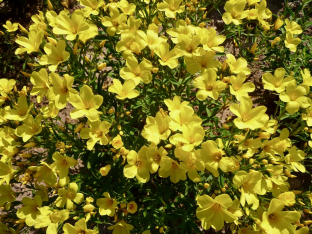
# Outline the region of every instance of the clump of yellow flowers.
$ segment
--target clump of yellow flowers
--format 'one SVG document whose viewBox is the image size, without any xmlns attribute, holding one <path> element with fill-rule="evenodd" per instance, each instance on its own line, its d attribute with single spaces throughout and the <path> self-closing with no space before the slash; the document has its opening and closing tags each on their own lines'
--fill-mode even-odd
<svg viewBox="0 0 312 234">
<path fill-rule="evenodd" d="M 93 234 L 111 230 L 113 234 L 190 233 L 202 233 L 202 229 L 244 234 L 302 234 L 311 232 L 312 196 L 310 180 L 312 134 L 311 67 L 304 58 L 308 51 L 304 31 L 311 23 L 305 21 L 304 11 L 312 5 L 306 0 L 300 8 L 303 19 L 297 20 L 298 13 L 276 17 L 267 6 L 266 0 L 227 0 L 213 3 L 214 9 L 222 9 L 223 31 L 209 24 L 210 2 L 195 0 L 151 0 L 133 1 L 79 0 L 75 10 L 69 9 L 68 0 L 62 2 L 62 7 L 47 0 L 47 7 L 31 17 L 32 21 L 28 29 L 15 22 L 7 21 L 1 35 L 15 44 L 14 55 L 25 64 L 20 72 L 24 77 L 0 77 L 0 233 L 26 233 L 35 229 L 40 233 L 55 234 Z"/>
</svg>

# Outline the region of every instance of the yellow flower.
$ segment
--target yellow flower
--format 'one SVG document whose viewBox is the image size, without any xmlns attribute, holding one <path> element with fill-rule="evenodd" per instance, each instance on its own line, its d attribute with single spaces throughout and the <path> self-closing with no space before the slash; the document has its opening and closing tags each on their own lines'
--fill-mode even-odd
<svg viewBox="0 0 312 234">
<path fill-rule="evenodd" d="M 81 219 L 75 223 L 75 226 L 72 226 L 72 225 L 68 223 L 64 224 L 63 228 L 64 234 L 96 234 L 99 232 L 96 230 L 92 230 L 87 228 L 87 226 L 85 218 L 83 218 Z"/>
<path fill-rule="evenodd" d="M 11 93 L 11 91 L 15 85 L 16 84 L 16 80 L 14 79 L 9 79 L 11 80 L 6 79 L 2 78 L 4 79 L 0 79 L 0 94 L 3 96 L 7 96 L 7 94 Z"/>
<path fill-rule="evenodd" d="M 293 114 L 300 110 L 298 109 L 301 108 L 306 108 L 310 106 L 311 105 L 311 101 L 308 97 L 304 96 L 306 95 L 306 90 L 304 86 L 297 86 L 295 82 L 290 82 L 286 87 L 286 91 L 285 91 L 280 94 L 280 98 L 283 102 L 287 102 L 286 109 L 289 114 Z"/>
<path fill-rule="evenodd" d="M 204 54 L 200 56 L 193 56 L 192 58 L 186 57 L 185 56 L 186 69 L 189 73 L 194 74 L 200 71 L 202 75 L 205 71 L 205 70 L 210 68 L 216 71 L 217 71 L 218 67 L 221 67 L 221 63 L 219 61 L 215 60 L 214 61 L 215 52 L 213 51 L 208 51 Z"/>
<path fill-rule="evenodd" d="M 277 198 L 278 199 L 282 201 L 283 201 L 286 206 L 292 206 L 296 203 L 296 199 L 295 199 L 296 197 L 294 193 L 292 192 L 283 192 L 285 193 L 281 193 Z"/>
<path fill-rule="evenodd" d="M 202 42 L 204 50 L 208 51 L 213 50 L 222 53 L 224 52 L 224 47 L 219 45 L 222 44 L 226 39 L 226 37 L 222 35 L 218 35 L 216 34 L 216 30 L 212 27 L 207 30 L 205 27 L 205 34 L 203 35 Z"/>
<path fill-rule="evenodd" d="M 168 108 L 169 111 L 179 110 L 183 108 L 183 107 L 188 105 L 190 103 L 187 101 L 183 101 L 181 104 L 181 97 L 177 96 L 174 96 L 173 100 L 167 99 L 164 100 L 164 102 Z"/>
<path fill-rule="evenodd" d="M 81 10 L 84 12 L 84 17 L 89 17 L 90 14 L 94 15 L 98 15 L 101 7 L 106 4 L 105 3 L 104 0 L 80 0 L 80 5 L 86 7 Z"/>
<path fill-rule="evenodd" d="M 51 43 L 47 43 L 44 47 L 44 51 L 45 51 L 47 55 L 43 55 L 40 60 L 39 63 L 41 65 L 47 65 L 52 64 L 49 66 L 49 70 L 53 72 L 56 70 L 59 64 L 65 61 L 70 57 L 70 53 L 65 50 L 66 44 L 67 43 L 63 40 L 59 40 L 61 41 L 58 41 L 56 45 L 55 45 Z"/>
<path fill-rule="evenodd" d="M 12 168 L 12 163 L 10 160 L 7 164 L 1 161 L 0 162 L 0 185 L 2 185 L 5 181 L 7 185 L 10 184 L 10 180 L 12 179 L 14 175 L 17 171 Z"/>
<path fill-rule="evenodd" d="M 147 141 L 152 142 L 157 145 L 159 144 L 160 140 L 166 140 L 169 136 L 171 133 L 169 126 L 171 119 L 171 117 L 165 114 L 162 108 L 161 110 L 157 113 L 155 118 L 151 116 L 147 117 L 146 122 L 146 124 L 141 134 Z"/>
<path fill-rule="evenodd" d="M 23 121 L 29 117 L 30 116 L 29 113 L 30 111 L 33 107 L 33 103 L 32 103 L 28 106 L 27 100 L 25 95 L 21 95 L 18 99 L 18 103 L 14 106 L 14 109 L 7 110 L 5 116 L 3 117 L 10 120 L 14 120 Z"/>
<path fill-rule="evenodd" d="M 166 16 L 169 18 L 176 18 L 176 13 L 181 13 L 185 11 L 185 5 L 180 5 L 182 1 L 183 0 L 163 0 L 163 2 L 157 4 L 157 9 L 160 11 L 164 11 Z"/>
<path fill-rule="evenodd" d="M 55 172 L 56 171 L 53 171 L 52 167 L 45 162 L 41 162 L 41 166 L 32 166 L 28 168 L 31 170 L 32 170 L 36 171 L 36 175 L 35 173 L 34 177 L 39 183 L 43 181 L 48 185 L 54 185 L 57 181 L 57 176 Z"/>
<path fill-rule="evenodd" d="M 152 76 L 151 71 L 153 67 L 152 63 L 148 60 L 145 59 L 139 64 L 137 60 L 134 56 L 128 56 L 126 60 L 126 63 L 127 67 L 122 68 L 120 71 L 120 75 L 123 79 L 128 80 L 133 80 L 136 86 L 137 85 L 141 82 L 141 81 L 146 84 L 150 83 L 152 79 Z"/>
<path fill-rule="evenodd" d="M 121 82 L 117 79 L 114 79 L 113 81 L 114 85 L 110 86 L 108 90 L 109 92 L 119 94 L 115 97 L 121 100 L 123 100 L 127 98 L 130 99 L 132 99 L 140 95 L 139 91 L 137 90 L 135 90 L 136 84 L 133 80 L 126 80 L 122 86 Z"/>
<path fill-rule="evenodd" d="M 59 196 L 55 201 L 56 206 L 60 208 L 64 207 L 66 204 L 66 209 L 70 210 L 74 210 L 76 206 L 74 203 L 74 202 L 78 204 L 82 203 L 84 199 L 84 195 L 81 193 L 77 193 L 78 187 L 79 186 L 75 183 L 70 183 L 67 189 L 63 188 L 61 188 L 58 190 L 58 194 Z"/>
<path fill-rule="evenodd" d="M 178 65 L 178 60 L 177 58 L 182 56 L 182 54 L 180 50 L 176 48 L 173 49 L 169 51 L 169 44 L 165 42 L 164 42 L 159 45 L 159 46 L 155 48 L 155 53 L 161 58 L 158 60 L 162 66 L 167 66 L 171 68 L 172 69 L 176 68 Z"/>
<path fill-rule="evenodd" d="M 30 114 L 23 122 L 25 123 L 22 125 L 17 127 L 15 131 L 15 134 L 20 137 L 22 137 L 24 142 L 25 142 L 32 138 L 32 136 L 37 135 L 42 131 L 41 121 L 42 119 L 42 115 L 40 114 L 36 116 L 35 119 Z"/>
<path fill-rule="evenodd" d="M 19 208 L 16 214 L 19 219 L 25 219 L 26 224 L 29 226 L 31 226 L 35 225 L 37 217 L 40 215 L 44 215 L 47 213 L 49 213 L 49 206 L 41 207 L 42 203 L 42 199 L 41 196 L 37 195 L 35 195 L 34 198 L 27 197 L 23 197 L 22 202 L 24 206 L 21 208 Z"/>
<path fill-rule="evenodd" d="M 286 72 L 284 68 L 277 68 L 274 72 L 274 76 L 270 73 L 264 73 L 262 76 L 262 81 L 264 84 L 264 89 L 265 89 L 278 92 L 279 93 L 283 92 L 284 91 L 286 86 L 291 82 L 295 82 L 295 80 L 292 76 L 288 76 L 285 78 L 284 79 L 285 75 Z"/>
<path fill-rule="evenodd" d="M 295 21 L 291 21 L 290 23 L 289 19 L 287 19 L 285 20 L 286 26 L 285 25 L 286 32 L 287 32 L 291 34 L 300 34 L 302 33 L 302 29 L 301 29 L 300 25 L 298 25 Z"/>
<path fill-rule="evenodd" d="M 168 154 L 167 152 L 163 147 L 157 148 L 157 147 L 153 142 L 147 149 L 146 155 L 147 159 L 147 160 L 150 164 L 150 173 L 153 174 L 156 172 L 157 172 L 158 168 L 161 167 L 165 170 L 169 170 L 171 167 L 171 158 L 166 155 Z"/>
<path fill-rule="evenodd" d="M 122 11 L 124 13 L 128 15 L 131 15 L 135 12 L 136 6 L 134 3 L 132 3 L 128 4 L 130 3 L 126 0 L 121 0 L 117 3 L 118 9 L 119 7 Z"/>
<path fill-rule="evenodd" d="M 305 120 L 308 126 L 312 126 L 312 108 L 311 106 L 307 108 L 306 111 L 307 113 L 305 114 L 304 112 L 302 115 L 302 119 Z"/>
<path fill-rule="evenodd" d="M 44 15 L 42 11 L 39 11 L 39 14 L 36 14 L 31 17 L 31 18 L 34 23 L 30 25 L 29 29 L 32 30 L 36 30 L 40 31 L 40 30 L 45 32 L 46 31 L 47 25 L 45 24 L 45 20 Z"/>
<path fill-rule="evenodd" d="M 74 77 L 65 74 L 62 80 L 57 73 L 51 73 L 50 75 L 50 79 L 52 86 L 50 95 L 48 98 L 51 100 L 55 100 L 55 105 L 58 109 L 62 109 L 66 107 L 67 103 L 67 99 L 71 96 L 78 93 L 72 86 L 74 81 Z"/>
<path fill-rule="evenodd" d="M 232 73 L 237 74 L 241 72 L 242 72 L 246 75 L 249 75 L 251 73 L 249 68 L 247 66 L 247 61 L 243 58 L 242 57 L 237 60 L 235 58 L 232 54 L 227 54 L 227 59 L 226 61 L 229 66 Z"/>
<path fill-rule="evenodd" d="M 217 142 L 211 141 L 213 140 L 209 140 L 201 144 L 202 149 L 200 149 L 197 151 L 207 170 L 213 174 L 213 176 L 218 177 L 219 175 L 218 168 L 220 168 L 224 169 L 225 164 L 224 163 L 224 156 L 223 158 L 224 153 L 222 149 L 219 149 L 216 143 Z"/>
<path fill-rule="evenodd" d="M 108 192 L 104 192 L 104 194 L 103 194 L 105 198 L 101 198 L 97 199 L 96 204 L 99 207 L 99 211 L 100 215 L 107 215 L 111 217 L 113 217 L 115 213 L 115 210 L 117 206 L 118 202 L 117 203 L 116 199 L 111 199 L 110 194 Z"/>
<path fill-rule="evenodd" d="M 309 93 L 310 87 L 311 85 L 312 87 L 312 78 L 311 74 L 309 70 L 305 68 L 305 69 L 300 71 L 303 79 L 303 83 L 302 81 L 301 86 L 305 86 L 305 87 L 307 91 L 307 93 Z"/>
<path fill-rule="evenodd" d="M 237 128 L 242 129 L 249 128 L 253 130 L 263 127 L 263 123 L 261 121 L 262 116 L 264 115 L 267 109 L 267 108 L 263 106 L 259 106 L 252 109 L 252 104 L 253 106 L 252 100 L 248 97 L 243 97 L 245 96 L 241 97 L 240 105 L 238 104 L 232 104 L 230 107 L 230 111 L 237 116 L 239 117 L 234 120 L 234 122 Z"/>
<path fill-rule="evenodd" d="M 137 204 L 133 201 L 131 201 L 131 202 L 127 204 L 127 211 L 132 214 L 136 213 L 137 209 Z"/>
<path fill-rule="evenodd" d="M 218 196 L 214 199 L 207 195 L 205 195 L 198 197 L 197 201 L 197 205 L 199 206 L 196 211 L 196 217 L 201 220 L 202 229 L 207 230 L 211 227 L 212 227 L 217 230 L 221 230 L 222 229 L 224 225 L 224 220 L 225 222 L 230 223 L 234 222 L 237 218 L 236 216 L 227 210 L 232 204 L 233 202 L 230 197 L 230 196 L 226 194 L 223 194 Z"/>
<path fill-rule="evenodd" d="M 140 55 L 142 51 L 147 45 L 147 43 L 138 35 L 140 34 L 134 34 L 130 32 L 131 33 L 125 33 L 121 34 L 121 39 L 116 45 L 116 51 L 119 52 L 123 52 L 123 54 L 122 54 L 125 59 L 129 56 L 133 56 L 133 53 Z"/>
<path fill-rule="evenodd" d="M 233 179 L 233 181 L 234 185 L 241 189 L 241 194 L 240 201 L 242 206 L 244 207 L 247 201 L 247 204 L 252 205 L 252 209 L 256 210 L 257 209 L 259 205 L 259 201 L 257 195 L 258 194 L 263 196 L 266 192 L 265 188 L 262 185 L 262 173 L 255 171 L 248 173 L 245 171 L 238 171 L 235 175 Z"/>
<path fill-rule="evenodd" d="M 89 120 L 88 125 L 91 127 L 89 128 L 83 128 L 80 133 L 80 137 L 83 139 L 89 139 L 87 142 L 87 148 L 88 150 L 92 150 L 93 149 L 95 144 L 96 144 L 99 140 L 101 145 L 107 145 L 109 141 L 108 140 L 106 135 L 109 131 L 109 129 L 111 126 L 111 124 L 109 122 L 105 121 L 100 122 L 102 121 L 96 120 L 98 121 L 90 122 Z"/>
<path fill-rule="evenodd" d="M 175 156 L 180 160 L 183 162 L 180 162 L 180 167 L 184 172 L 185 173 L 187 172 L 189 179 L 196 183 L 200 181 L 201 179 L 197 171 L 204 171 L 205 169 L 204 163 L 201 158 L 200 155 L 194 152 L 192 152 L 184 151 L 184 150 L 180 148 L 176 148 L 175 152 Z"/>
<path fill-rule="evenodd" d="M 28 38 L 24 37 L 19 37 L 14 41 L 18 44 L 24 47 L 25 48 L 20 48 L 16 49 L 15 54 L 21 54 L 25 52 L 26 52 L 29 54 L 33 52 L 38 52 L 44 36 L 44 32 L 42 31 L 31 30 L 28 34 Z"/>
<path fill-rule="evenodd" d="M 175 28 L 171 28 L 166 30 L 166 31 L 171 37 L 172 42 L 176 44 L 178 43 L 178 37 L 181 33 L 182 34 L 186 35 L 190 37 L 194 34 L 194 30 L 193 25 L 188 25 L 185 20 L 180 19 L 178 20 L 177 20 L 175 24 Z"/>
<path fill-rule="evenodd" d="M 305 152 L 301 150 L 297 150 L 297 148 L 298 147 L 294 146 L 289 150 L 289 154 L 285 156 L 285 162 L 288 164 L 290 164 L 290 168 L 297 172 L 299 171 L 303 173 L 307 172 L 306 171 L 306 168 L 299 162 L 302 161 L 303 161 L 306 155 L 306 153 Z"/>
<path fill-rule="evenodd" d="M 295 52 L 297 51 L 297 44 L 298 46 L 301 42 L 301 39 L 299 38 L 295 38 L 293 35 L 293 34 L 287 32 L 286 35 L 285 45 L 290 51 Z"/>
<path fill-rule="evenodd" d="M 300 212 L 294 211 L 283 211 L 284 205 L 283 201 L 273 198 L 270 203 L 268 210 L 263 213 L 262 218 L 261 227 L 266 230 L 267 233 L 274 233 L 278 234 L 289 233 L 295 233 L 295 228 L 292 224 L 299 220 L 301 216 Z"/>
<path fill-rule="evenodd" d="M 37 229 L 47 227 L 46 232 L 48 234 L 55 234 L 59 231 L 58 230 L 59 223 L 63 223 L 65 221 L 69 218 L 69 211 L 64 209 L 65 210 L 58 210 L 50 211 L 44 215 L 39 215 L 36 220 L 36 222 L 34 226 Z"/>
<path fill-rule="evenodd" d="M 175 48 L 179 49 L 181 51 L 181 55 L 183 55 L 188 58 L 192 58 L 194 54 L 194 56 L 202 56 L 205 52 L 202 47 L 198 47 L 201 43 L 201 37 L 200 35 L 196 35 L 191 38 L 186 35 L 182 34 L 178 36 L 178 44 Z"/>
<path fill-rule="evenodd" d="M 54 118 L 58 115 L 59 111 L 60 110 L 56 107 L 55 102 L 56 101 L 50 101 L 48 106 L 45 106 L 40 109 L 40 110 L 42 113 L 44 118 L 50 118 L 48 117 Z"/>
<path fill-rule="evenodd" d="M 128 178 L 132 178 L 136 177 L 139 182 L 144 183 L 148 182 L 150 178 L 149 168 L 149 164 L 146 158 L 146 154 L 147 148 L 148 147 L 144 146 L 140 149 L 139 153 L 134 152 L 136 151 L 131 150 L 127 156 L 127 160 L 128 164 L 124 167 L 123 173 L 124 171 L 124 176 Z"/>
<path fill-rule="evenodd" d="M 11 202 L 14 201 L 15 201 L 15 194 L 13 190 L 12 189 L 11 185 L 7 184 L 5 185 L 1 184 L 3 185 L 0 185 L 0 206 L 4 206 L 7 202 L 10 205 Z"/>
<path fill-rule="evenodd" d="M 186 173 L 185 173 L 177 162 L 173 160 L 171 160 L 171 166 L 169 170 L 165 170 L 168 168 L 164 168 L 160 167 L 160 168 L 158 171 L 159 176 L 163 178 L 166 178 L 170 176 L 170 179 L 172 183 L 176 183 L 180 181 L 181 180 L 186 180 Z"/>
<path fill-rule="evenodd" d="M 110 6 L 109 9 L 110 13 L 110 17 L 106 16 L 103 17 L 101 21 L 102 21 L 102 24 L 106 27 L 108 27 L 107 30 L 108 35 L 113 36 L 117 33 L 118 34 L 121 32 L 119 31 L 122 27 L 125 22 L 126 24 L 127 19 L 127 15 L 124 13 L 120 13 L 117 7 Z"/>
<path fill-rule="evenodd" d="M 50 89 L 49 89 L 50 87 L 48 79 L 48 74 L 46 70 L 47 69 L 42 68 L 39 72 L 34 71 L 31 75 L 30 80 L 33 85 L 33 87 L 30 93 L 32 95 L 37 95 L 37 99 L 38 103 L 41 103 L 45 95 L 49 96 L 47 93 L 48 93 Z"/>
<path fill-rule="evenodd" d="M 113 230 L 112 234 L 121 234 L 119 233 L 126 234 L 130 234 L 130 229 L 131 231 L 134 227 L 132 225 L 128 224 L 123 220 L 120 221 L 115 225 L 108 227 L 109 230 Z"/>
<path fill-rule="evenodd" d="M 172 120 L 169 125 L 169 128 L 174 131 L 178 131 L 176 130 L 182 131 L 182 128 L 183 124 L 190 124 L 196 126 L 197 126 L 201 125 L 202 121 L 202 119 L 195 114 L 193 108 L 189 106 L 184 106 L 179 109 L 181 110 L 174 110 L 169 113 L 171 114 L 169 114 L 172 119 Z"/>
<path fill-rule="evenodd" d="M 13 24 L 8 20 L 7 20 L 5 25 L 2 26 L 7 29 L 8 32 L 15 32 L 18 28 L 18 23 L 13 23 Z"/>
<path fill-rule="evenodd" d="M 114 138 L 113 138 L 111 143 L 114 148 L 117 149 L 121 148 L 123 145 L 122 139 L 120 135 L 119 134 Z"/>
<path fill-rule="evenodd" d="M 196 126 L 188 124 L 183 124 L 182 129 L 182 134 L 178 133 L 172 136 L 171 136 L 169 140 L 171 144 L 176 145 L 181 145 L 183 150 L 187 151 L 191 151 L 195 148 L 193 147 L 200 145 L 204 138 L 205 134 L 204 130 L 202 126 Z"/>
<path fill-rule="evenodd" d="M 60 179 L 61 179 L 67 176 L 69 171 L 69 168 L 78 164 L 77 160 L 76 160 L 73 158 L 66 156 L 64 156 L 57 152 L 55 152 L 52 156 L 54 163 L 52 163 L 50 167 L 55 171 L 58 171 Z"/>
<path fill-rule="evenodd" d="M 246 96 L 244 97 L 249 97 L 248 94 L 248 92 L 252 92 L 255 90 L 255 86 L 253 83 L 249 82 L 244 83 L 246 79 L 246 75 L 242 72 L 241 72 L 236 76 L 231 76 L 230 79 L 231 84 L 230 87 L 230 93 L 235 96 L 238 101 L 240 101 L 241 97 Z"/>
<path fill-rule="evenodd" d="M 83 117 L 84 115 L 92 122 L 93 122 L 99 119 L 99 114 L 100 112 L 96 110 L 100 107 L 103 102 L 103 97 L 100 95 L 94 95 L 91 88 L 87 85 L 84 85 L 80 90 L 80 95 L 75 94 L 75 95 L 70 96 L 67 100 L 77 109 L 72 110 L 70 113 L 71 118 L 75 119 Z"/>
<path fill-rule="evenodd" d="M 153 23 L 149 25 L 146 34 L 143 31 L 139 30 L 137 32 L 140 37 L 144 40 L 150 49 L 151 51 L 151 55 L 155 54 L 154 53 L 155 48 L 156 48 L 162 43 L 167 41 L 167 38 L 163 36 L 160 37 L 158 36 L 159 32 L 159 26 L 158 26 Z"/>
<path fill-rule="evenodd" d="M 215 71 L 213 69 L 209 68 L 210 69 L 205 70 L 201 77 L 195 78 L 194 85 L 197 88 L 201 90 L 197 91 L 196 96 L 200 101 L 204 101 L 208 96 L 214 99 L 215 100 L 217 100 L 221 92 L 226 89 L 226 85 L 225 83 L 221 81 L 217 81 L 217 75 Z"/>
<path fill-rule="evenodd" d="M 236 25 L 242 24 L 242 19 L 246 18 L 248 13 L 245 11 L 244 10 L 244 9 L 246 5 L 246 0 L 240 0 L 236 2 L 238 3 L 234 3 L 231 1 L 227 1 L 224 8 L 226 12 L 222 15 L 222 18 L 227 25 L 233 22 Z"/>
<path fill-rule="evenodd" d="M 111 164 L 107 165 L 104 167 L 100 168 L 100 172 L 102 176 L 106 176 L 109 172 L 111 169 L 111 165 L 109 165 Z"/>
<path fill-rule="evenodd" d="M 61 34 L 66 35 L 66 39 L 70 41 L 75 40 L 77 36 L 81 35 L 83 33 L 89 29 L 89 24 L 85 21 L 84 14 L 81 10 L 75 10 L 69 18 L 69 16 L 65 14 L 61 14 L 57 16 L 56 20 L 58 24 L 57 26 L 53 28 L 53 33 L 59 35 Z"/>
</svg>

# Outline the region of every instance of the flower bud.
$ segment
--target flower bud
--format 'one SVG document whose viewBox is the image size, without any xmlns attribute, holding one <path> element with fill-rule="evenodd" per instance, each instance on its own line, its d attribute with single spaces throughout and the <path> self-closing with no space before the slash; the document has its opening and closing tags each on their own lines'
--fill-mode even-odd
<svg viewBox="0 0 312 234">
<path fill-rule="evenodd" d="M 21 31 L 22 32 L 26 34 L 28 34 L 28 31 L 20 24 L 18 24 L 19 27 Z"/>
<path fill-rule="evenodd" d="M 90 59 L 86 56 L 84 57 L 86 62 L 89 63 L 90 63 Z"/>
<path fill-rule="evenodd" d="M 206 189 L 210 187 L 210 184 L 206 183 L 204 184 L 204 188 L 206 188 Z"/>
<path fill-rule="evenodd" d="M 106 40 L 103 40 L 99 45 L 100 48 L 104 47 L 104 46 L 106 42 Z"/>
<path fill-rule="evenodd" d="M 187 24 L 188 25 L 192 24 L 191 23 L 190 19 L 188 18 L 186 18 L 185 21 Z"/>
<path fill-rule="evenodd" d="M 205 27 L 206 25 L 207 24 L 203 22 L 199 24 L 198 27 L 201 28 Z"/>
<path fill-rule="evenodd" d="M 116 111 L 112 108 L 108 111 L 110 115 L 111 114 L 112 114 Z"/>
<path fill-rule="evenodd" d="M 22 147 L 27 148 L 35 147 L 36 145 L 36 143 L 35 142 L 31 142 L 27 144 Z"/>
<path fill-rule="evenodd" d="M 277 18 L 274 24 L 274 30 L 278 30 L 282 25 L 283 27 L 284 21 L 280 18 L 281 17 Z"/>
<path fill-rule="evenodd" d="M 76 128 L 74 132 L 75 133 L 81 132 L 79 131 L 84 127 L 85 123 L 80 123 Z"/>
<path fill-rule="evenodd" d="M 57 45 L 57 41 L 53 38 L 49 37 L 47 37 L 48 41 L 54 45 L 56 46 Z"/>
<path fill-rule="evenodd" d="M 78 43 L 75 43 L 73 50 L 73 55 L 77 55 L 78 45 Z"/>
<path fill-rule="evenodd" d="M 152 68 L 152 71 L 154 74 L 158 72 L 159 68 L 154 68 L 156 67 Z"/>
<path fill-rule="evenodd" d="M 98 70 L 100 71 L 104 69 L 105 69 L 107 64 L 105 63 L 100 63 L 97 67 Z"/>
</svg>

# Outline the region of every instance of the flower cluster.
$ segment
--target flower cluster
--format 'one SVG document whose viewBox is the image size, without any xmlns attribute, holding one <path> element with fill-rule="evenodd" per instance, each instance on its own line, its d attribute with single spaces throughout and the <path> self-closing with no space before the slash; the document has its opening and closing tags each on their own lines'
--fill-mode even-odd
<svg viewBox="0 0 312 234">
<path fill-rule="evenodd" d="M 297 20 L 292 15 L 291 20 L 279 17 L 272 23 L 273 14 L 267 7 L 266 0 L 229 0 L 223 5 L 214 4 L 214 8 L 225 8 L 222 17 L 226 28 L 222 31 L 207 25 L 211 3 L 203 1 L 160 0 L 129 1 L 79 0 L 79 7 L 72 11 L 68 9 L 68 1 L 62 1 L 63 10 L 47 1 L 47 8 L 31 17 L 32 22 L 27 30 L 20 24 L 7 21 L 1 34 L 18 45 L 12 55 L 25 63 L 20 73 L 30 81 L 25 83 L 21 78 L 0 78 L 0 233 L 26 233 L 34 228 L 49 234 L 66 233 L 95 234 L 106 228 L 114 233 L 201 233 L 201 229 L 222 230 L 225 226 L 235 233 L 281 233 L 309 233 L 312 197 L 309 185 L 298 190 L 291 185 L 291 180 L 309 172 L 312 134 L 311 68 L 308 64 L 309 58 L 303 45 L 310 42 L 301 36 L 311 23 Z M 307 19 L 305 9 L 311 7 L 307 1 L 298 10 Z M 259 66 L 263 72 L 256 79 L 254 73 Z M 267 63 L 271 56 L 276 56 L 274 61 Z"/>
</svg>

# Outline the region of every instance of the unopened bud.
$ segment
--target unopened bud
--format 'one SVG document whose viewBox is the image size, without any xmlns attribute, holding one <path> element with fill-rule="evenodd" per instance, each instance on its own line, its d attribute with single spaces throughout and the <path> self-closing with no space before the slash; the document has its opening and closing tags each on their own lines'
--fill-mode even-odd
<svg viewBox="0 0 312 234">
<path fill-rule="evenodd" d="M 86 62 L 89 63 L 90 63 L 90 59 L 86 56 L 84 57 Z"/>
<path fill-rule="evenodd" d="M 206 189 L 210 187 L 211 186 L 207 183 L 205 183 L 204 185 L 204 189 L 205 187 Z"/>
<path fill-rule="evenodd" d="M 203 22 L 199 24 L 198 27 L 201 28 L 205 27 L 206 25 L 207 24 Z"/>
<path fill-rule="evenodd" d="M 277 19 L 274 24 L 274 30 L 278 30 L 284 23 L 284 22 L 281 18 L 277 18 Z"/>
<path fill-rule="evenodd" d="M 120 131 L 119 134 L 120 135 L 122 136 L 124 134 L 123 131 Z"/>
<path fill-rule="evenodd" d="M 112 107 L 108 112 L 109 114 L 113 114 L 115 111 Z"/>
<path fill-rule="evenodd" d="M 192 24 L 191 23 L 190 19 L 188 18 L 186 18 L 185 21 L 187 24 L 188 25 Z"/>
<path fill-rule="evenodd" d="M 154 68 L 156 67 L 152 68 L 152 72 L 155 73 L 157 73 L 159 69 L 160 68 Z"/>
<path fill-rule="evenodd" d="M 168 144 L 164 147 L 167 148 L 172 148 L 173 147 L 172 144 Z"/>
<path fill-rule="evenodd" d="M 78 45 L 78 43 L 75 43 L 73 50 L 73 55 L 77 55 Z"/>
<path fill-rule="evenodd" d="M 106 63 L 102 63 L 98 65 L 97 68 L 99 71 L 100 71 L 106 68 L 107 64 Z"/>
<path fill-rule="evenodd" d="M 26 34 L 28 34 L 28 31 L 20 24 L 18 24 L 19 28 L 21 31 L 22 32 Z"/>
<path fill-rule="evenodd" d="M 47 37 L 48 41 L 54 45 L 56 46 L 57 45 L 57 41 L 53 38 L 49 37 Z"/>
<path fill-rule="evenodd" d="M 106 42 L 106 40 L 103 40 L 99 45 L 100 48 L 104 47 L 104 46 Z"/>
<path fill-rule="evenodd" d="M 51 2 L 49 1 L 51 0 L 48 0 L 48 7 L 51 12 L 53 10 L 53 6 Z"/>
<path fill-rule="evenodd" d="M 262 162 L 265 166 L 266 165 L 268 164 L 268 160 L 264 159 L 263 158 Z"/>
<path fill-rule="evenodd" d="M 27 148 L 35 147 L 36 145 L 36 143 L 35 142 L 31 142 L 27 144 L 22 147 Z"/>
<path fill-rule="evenodd" d="M 75 133 L 81 132 L 80 131 L 84 126 L 85 124 L 84 123 L 80 123 L 76 128 L 74 132 Z"/>
<path fill-rule="evenodd" d="M 31 75 L 31 74 L 21 71 L 19 72 L 25 76 L 25 77 L 29 78 Z"/>
</svg>

